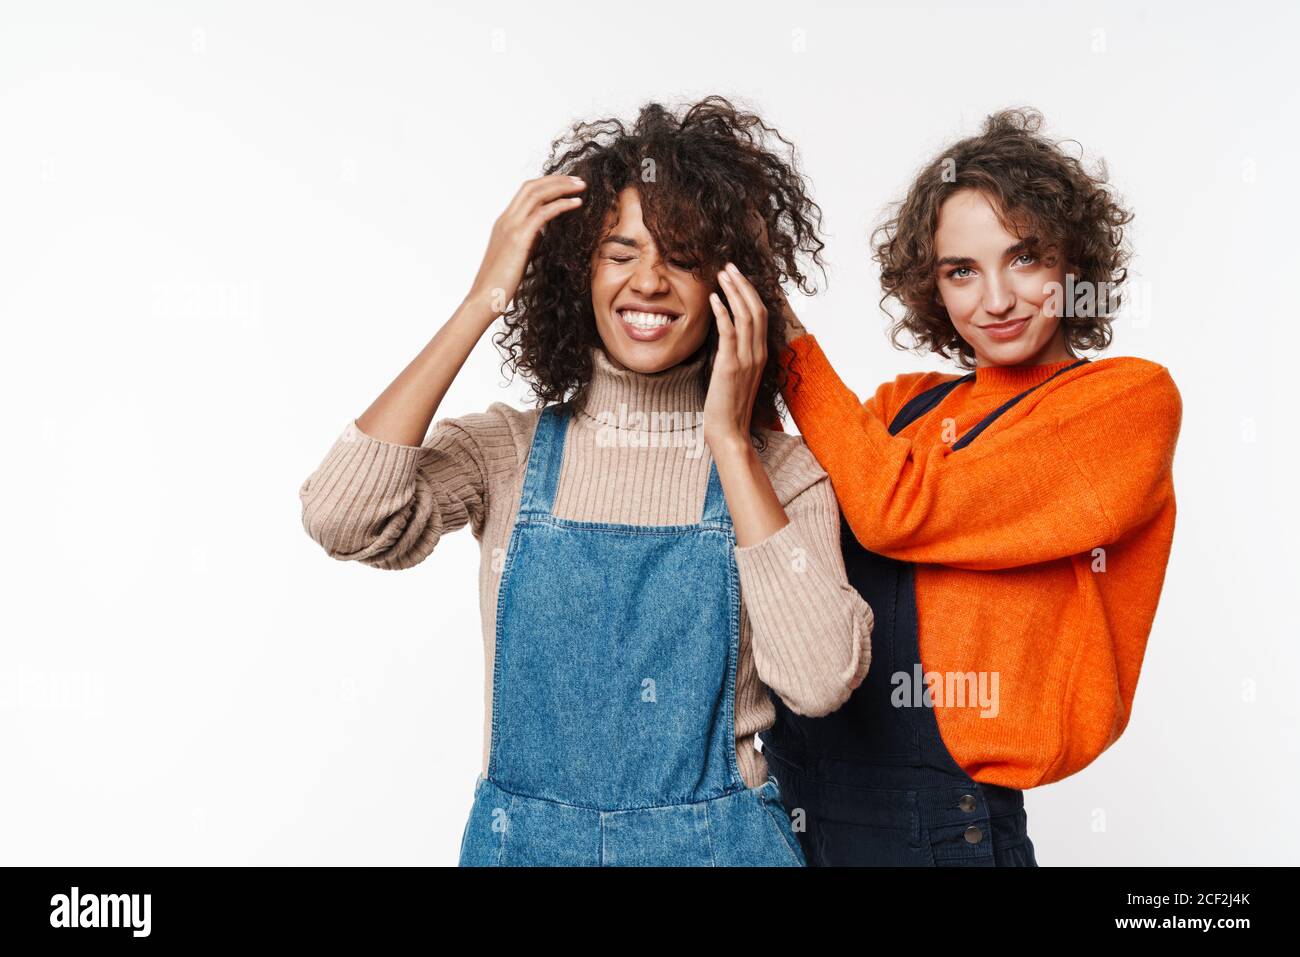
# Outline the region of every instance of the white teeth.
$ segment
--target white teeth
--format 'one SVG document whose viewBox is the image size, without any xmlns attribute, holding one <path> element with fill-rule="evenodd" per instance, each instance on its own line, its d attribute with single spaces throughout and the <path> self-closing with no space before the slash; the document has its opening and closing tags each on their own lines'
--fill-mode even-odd
<svg viewBox="0 0 1300 957">
<path fill-rule="evenodd" d="M 649 313 L 626 310 L 620 313 L 621 318 L 629 324 L 642 329 L 656 328 L 667 324 L 677 317 L 656 313 Z"/>
</svg>

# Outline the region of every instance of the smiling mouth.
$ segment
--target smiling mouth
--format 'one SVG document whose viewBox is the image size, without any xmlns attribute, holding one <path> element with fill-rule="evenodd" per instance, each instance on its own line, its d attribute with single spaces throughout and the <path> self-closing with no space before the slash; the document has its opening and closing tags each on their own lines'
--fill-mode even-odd
<svg viewBox="0 0 1300 957">
<path fill-rule="evenodd" d="M 680 314 L 654 311 L 650 312 L 633 309 L 620 309 L 615 312 L 623 322 L 634 328 L 642 330 L 653 330 L 670 324 L 680 318 Z"/>
<path fill-rule="evenodd" d="M 1023 318 L 988 324 L 979 327 L 983 329 L 1003 330 L 1011 328 L 1021 323 L 1028 321 L 1030 317 L 1023 317 Z"/>
</svg>

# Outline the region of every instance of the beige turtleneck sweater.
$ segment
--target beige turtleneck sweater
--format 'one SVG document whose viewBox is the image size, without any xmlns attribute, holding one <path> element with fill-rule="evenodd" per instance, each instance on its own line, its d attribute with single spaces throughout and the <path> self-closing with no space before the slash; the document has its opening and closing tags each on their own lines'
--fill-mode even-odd
<svg viewBox="0 0 1300 957">
<path fill-rule="evenodd" d="M 485 662 L 482 770 L 486 775 L 490 746 L 497 596 L 502 564 L 514 523 L 528 454 L 539 412 L 493 403 L 486 411 L 438 421 L 421 447 L 379 441 L 349 422 L 325 458 L 300 487 L 303 526 L 330 556 L 386 569 L 409 568 L 427 557 L 443 535 L 468 524 L 481 546 L 479 589 Z M 766 446 L 759 455 L 791 522 L 757 545 L 734 548 L 741 586 L 742 618 L 734 704 L 737 765 L 748 787 L 764 783 L 768 768 L 753 739 L 775 719 L 769 687 L 799 714 L 822 715 L 839 708 L 865 676 L 870 658 L 871 610 L 847 581 L 839 544 L 839 511 L 829 478 L 798 436 L 765 430 Z M 649 376 L 626 369 L 595 348 L 590 391 L 569 427 L 555 504 L 555 515 L 566 519 L 651 525 L 690 524 L 700 520 L 711 458 L 701 427 L 705 392 L 701 377 L 703 358 Z"/>
</svg>

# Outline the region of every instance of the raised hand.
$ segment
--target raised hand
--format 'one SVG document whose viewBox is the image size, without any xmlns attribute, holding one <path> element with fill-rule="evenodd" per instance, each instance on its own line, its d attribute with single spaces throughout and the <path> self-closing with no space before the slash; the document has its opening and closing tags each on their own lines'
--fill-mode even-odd
<svg viewBox="0 0 1300 957">
<path fill-rule="evenodd" d="M 526 265 L 544 225 L 552 219 L 581 205 L 582 198 L 573 194 L 586 188 L 585 182 L 576 176 L 556 174 L 526 181 L 493 225 L 487 249 L 467 299 L 487 303 L 493 317 L 503 312 L 515 294 L 522 280 Z"/>
<path fill-rule="evenodd" d="M 717 458 L 720 443 L 747 443 L 754 404 L 767 360 L 767 310 L 754 287 L 732 263 L 717 274 L 726 299 L 726 303 L 714 292 L 710 297 L 718 332 L 718 344 L 704 410 L 704 436 Z"/>
<path fill-rule="evenodd" d="M 718 275 L 727 303 L 716 294 L 710 295 L 720 336 L 704 410 L 704 438 L 715 461 L 733 524 L 737 546 L 753 546 L 790 523 L 750 437 L 750 424 L 767 357 L 767 311 L 754 287 L 731 263 Z"/>
<path fill-rule="evenodd" d="M 525 182 L 493 226 L 489 244 L 468 296 L 419 353 L 354 423 L 360 430 L 382 441 L 409 446 L 420 445 L 449 387 L 476 344 L 508 306 L 520 286 L 529 257 L 546 223 L 581 204 L 581 197 L 570 195 L 586 188 L 582 180 L 568 175 L 550 175 Z"/>
</svg>

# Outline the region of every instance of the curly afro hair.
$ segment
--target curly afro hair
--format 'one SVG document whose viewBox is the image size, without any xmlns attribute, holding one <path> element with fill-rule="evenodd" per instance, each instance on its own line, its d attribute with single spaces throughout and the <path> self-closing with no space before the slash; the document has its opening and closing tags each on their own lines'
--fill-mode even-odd
<svg viewBox="0 0 1300 957">
<path fill-rule="evenodd" d="M 768 311 L 768 359 L 755 402 L 754 427 L 776 413 L 787 371 L 779 360 L 785 339 L 779 286 L 788 279 L 809 295 L 815 291 L 801 268 L 801 259 L 810 259 L 823 274 L 820 208 L 813 202 L 796 164 L 794 145 L 752 113 L 742 111 L 722 96 L 710 96 L 675 113 L 656 102 L 645 104 L 630 127 L 615 117 L 579 123 L 553 142 L 542 174 L 578 175 L 587 183 L 581 206 L 548 222 L 534 248 L 522 282 L 494 340 L 507 365 L 527 378 L 539 404 L 581 403 L 592 375 L 590 348 L 600 344 L 590 291 L 592 256 L 605 231 L 606 215 L 617 210 L 619 192 L 630 186 L 638 190 L 644 221 L 662 256 L 696 264 L 694 275 L 717 291 L 716 272 L 730 259 L 754 286 Z M 707 355 L 702 374 L 706 388 L 718 340 L 713 326 L 701 350 Z"/>
<path fill-rule="evenodd" d="M 1060 251 L 1077 288 L 1104 291 L 1090 315 L 1061 315 L 1070 352 L 1105 349 L 1112 339 L 1111 323 L 1122 301 L 1117 289 L 1126 279 L 1130 254 L 1123 227 L 1134 218 L 1119 202 L 1108 185 L 1104 161 L 1094 173 L 1039 132 L 1044 118 L 1035 109 L 1007 109 L 987 116 L 981 133 L 961 140 L 944 150 L 920 171 L 902 202 L 894 205 L 892 217 L 873 232 L 874 257 L 881 267 L 882 309 L 891 297 L 902 303 L 904 313 L 892 318 L 891 339 L 897 347 L 934 352 L 957 361 L 964 368 L 975 367 L 974 351 L 959 335 L 936 295 L 936 259 L 934 238 L 942 203 L 957 190 L 978 189 L 988 197 L 1008 230 L 1024 237 L 1029 229 Z"/>
</svg>

